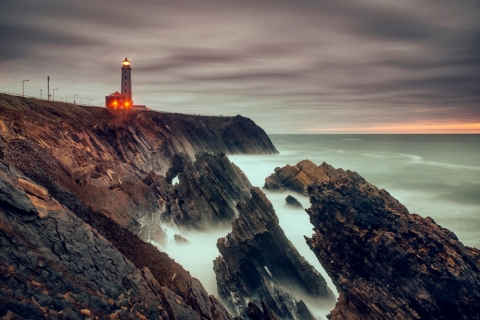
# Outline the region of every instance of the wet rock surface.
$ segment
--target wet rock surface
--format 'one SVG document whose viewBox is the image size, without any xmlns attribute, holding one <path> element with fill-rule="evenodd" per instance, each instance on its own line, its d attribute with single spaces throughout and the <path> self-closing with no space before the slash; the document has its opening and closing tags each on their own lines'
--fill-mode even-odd
<svg viewBox="0 0 480 320">
<path fill-rule="evenodd" d="M 295 208 L 299 209 L 303 209 L 303 207 L 301 203 L 294 197 L 290 195 L 288 195 L 285 200 L 287 205 L 288 205 Z"/>
<path fill-rule="evenodd" d="M 173 290 L 160 284 L 157 279 L 165 280 L 160 275 L 154 276 L 148 268 L 137 266 L 97 231 L 60 203 L 45 188 L 22 174 L 13 167 L 0 160 L 0 241 L 2 248 L 0 252 L 0 317 L 34 319 L 83 319 L 87 318 L 111 319 L 232 319 L 228 313 L 214 297 L 208 295 L 198 280 L 190 277 L 188 273 L 170 259 L 170 268 L 163 268 L 163 272 L 173 272 L 172 283 Z M 123 238 L 127 245 L 135 247 L 135 236 Z M 161 264 L 170 258 L 157 256 L 156 262 Z M 179 276 L 175 286 L 177 271 Z"/>
<path fill-rule="evenodd" d="M 232 232 L 225 237 L 218 240 L 217 246 L 221 254 L 214 262 L 214 269 L 216 276 L 219 295 L 227 302 L 234 311 L 234 315 L 260 319 L 309 319 L 301 316 L 309 313 L 304 303 L 297 298 L 291 293 L 293 288 L 311 296 L 321 299 L 332 299 L 333 295 L 322 276 L 301 256 L 287 238 L 278 223 L 278 219 L 270 202 L 258 188 L 254 187 L 250 190 L 251 198 L 246 201 L 240 201 L 237 205 L 239 216 L 232 225 Z M 247 301 L 254 298 L 266 305 L 262 312 L 255 303 L 247 305 Z"/>
<path fill-rule="evenodd" d="M 308 189 L 312 206 L 308 211 L 311 223 L 315 226 L 315 234 L 307 242 L 335 284 L 340 294 L 336 307 L 328 317 L 332 319 L 480 319 L 480 278 L 479 249 L 465 247 L 452 232 L 438 225 L 429 217 L 425 218 L 411 213 L 385 190 L 379 189 L 367 182 L 355 172 L 339 170 L 328 175 L 329 179 L 319 180 Z"/>
</svg>

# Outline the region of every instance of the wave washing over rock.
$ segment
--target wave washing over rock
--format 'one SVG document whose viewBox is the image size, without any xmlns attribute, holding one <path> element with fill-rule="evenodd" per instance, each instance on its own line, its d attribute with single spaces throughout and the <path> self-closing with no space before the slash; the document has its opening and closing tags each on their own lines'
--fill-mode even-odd
<svg viewBox="0 0 480 320">
<path fill-rule="evenodd" d="M 480 319 L 480 267 L 479 262 L 480 250 L 464 246 L 452 232 L 439 226 L 430 217 L 424 218 L 411 213 L 387 192 L 368 183 L 357 173 L 334 168 L 324 163 L 317 167 L 307 159 L 294 166 L 276 168 L 274 174 L 267 178 L 265 187 L 272 189 L 286 188 L 301 192 L 308 192 L 312 206 L 307 211 L 316 233 L 307 242 L 335 284 L 340 294 L 336 307 L 328 317 L 332 319 Z"/>
</svg>

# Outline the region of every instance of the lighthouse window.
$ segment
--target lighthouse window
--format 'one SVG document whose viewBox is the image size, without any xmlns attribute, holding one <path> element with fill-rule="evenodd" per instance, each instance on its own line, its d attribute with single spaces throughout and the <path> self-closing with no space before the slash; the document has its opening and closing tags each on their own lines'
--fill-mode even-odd
<svg viewBox="0 0 480 320">
<path fill-rule="evenodd" d="M 125 81 L 127 79 L 125 75 Z"/>
<path fill-rule="evenodd" d="M 127 92 L 127 89 L 125 89 L 125 92 Z"/>
</svg>

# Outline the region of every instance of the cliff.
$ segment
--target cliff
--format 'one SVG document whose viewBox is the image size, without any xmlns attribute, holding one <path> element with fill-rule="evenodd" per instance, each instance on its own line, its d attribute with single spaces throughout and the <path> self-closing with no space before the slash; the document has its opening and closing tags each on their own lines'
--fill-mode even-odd
<svg viewBox="0 0 480 320">
<path fill-rule="evenodd" d="M 200 152 L 209 152 L 267 154 L 277 152 L 267 135 L 249 119 L 240 116 L 230 117 L 208 117 L 152 112 L 122 112 L 30 99 L 26 99 L 0 94 L 0 158 L 17 168 L 33 179 L 41 179 L 56 183 L 59 188 L 66 189 L 74 194 L 84 203 L 138 234 L 142 233 L 140 219 L 152 220 L 150 213 L 161 210 L 156 202 L 157 196 L 141 181 L 152 171 L 160 175 L 166 174 L 171 166 L 174 154 L 185 153 L 191 157 Z M 151 233 L 145 230 L 143 234 Z"/>
<path fill-rule="evenodd" d="M 95 317 L 101 319 L 200 319 L 231 319 L 230 315 L 214 297 L 208 295 L 200 283 L 164 254 L 151 250 L 152 258 L 163 273 L 154 275 L 147 267 L 139 267 L 125 258 L 118 248 L 108 241 L 97 231 L 56 200 L 47 190 L 0 160 L 0 240 L 2 247 L 0 254 L 0 316 L 10 319 L 16 318 L 37 319 L 82 319 Z M 139 239 L 127 232 L 116 236 L 124 236 L 125 245 L 138 249 Z M 178 294 L 168 288 L 165 284 L 176 290 Z"/>
<path fill-rule="evenodd" d="M 0 95 L 0 234 L 4 248 L 1 261 L 1 277 L 0 316 L 34 318 L 42 317 L 57 318 L 111 317 L 116 318 L 211 319 L 231 319 L 230 315 L 217 300 L 206 292 L 200 282 L 169 257 L 144 240 L 161 239 L 164 234 L 158 223 L 163 214 L 171 216 L 175 223 L 193 228 L 228 223 L 234 219 L 231 212 L 225 216 L 218 216 L 242 194 L 241 187 L 249 189 L 249 183 L 242 180 L 221 186 L 219 170 L 238 171 L 223 153 L 277 153 L 264 131 L 250 120 L 242 117 L 201 117 L 151 112 L 114 112 L 100 108 L 92 108 Z M 192 207 L 173 209 L 178 202 L 207 203 L 219 194 L 223 194 L 221 206 L 212 206 L 212 215 L 194 224 L 186 223 L 199 215 Z M 170 183 L 177 174 L 181 184 L 176 187 Z M 181 220 L 176 213 L 188 214 L 192 219 Z M 218 152 L 216 156 L 200 155 L 205 151 Z M 181 159 L 179 168 L 174 159 Z M 197 153 L 198 160 L 192 160 Z M 208 189 L 201 189 L 209 183 Z"/>
<path fill-rule="evenodd" d="M 275 169 L 275 173 L 266 179 L 266 185 L 274 190 L 284 188 L 310 194 L 311 208 L 307 209 L 315 234 L 307 242 L 335 284 L 340 295 L 335 308 L 329 315 L 330 319 L 350 320 L 357 319 L 480 319 L 480 278 L 479 249 L 465 247 L 452 232 L 436 224 L 433 219 L 409 213 L 407 209 L 386 191 L 375 187 L 356 173 L 334 168 L 325 163 L 317 167 L 307 159 L 294 166 Z"/>
<path fill-rule="evenodd" d="M 302 257 L 287 238 L 278 223 L 278 218 L 270 202 L 258 188 L 254 187 L 250 190 L 251 198 L 245 201 L 238 202 L 237 207 L 239 216 L 232 225 L 232 232 L 225 237 L 218 240 L 217 246 L 221 254 L 214 262 L 214 270 L 216 274 L 219 295 L 231 306 L 236 316 L 246 315 L 254 319 L 274 319 L 274 315 L 280 319 L 314 319 L 303 302 L 296 297 L 292 292 L 299 291 L 310 296 L 320 299 L 332 299 L 333 295 L 322 276 Z M 264 308 L 262 313 L 254 302 L 247 303 L 250 299 L 259 300 Z"/>
</svg>

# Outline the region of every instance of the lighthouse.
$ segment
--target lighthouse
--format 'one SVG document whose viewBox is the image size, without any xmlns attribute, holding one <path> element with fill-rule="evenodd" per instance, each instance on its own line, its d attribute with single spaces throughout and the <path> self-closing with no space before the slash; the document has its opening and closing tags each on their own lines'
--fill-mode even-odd
<svg viewBox="0 0 480 320">
<path fill-rule="evenodd" d="M 106 105 L 105 103 L 106 108 L 111 109 L 129 109 L 139 111 L 146 111 L 150 110 L 144 105 L 133 105 L 132 94 L 132 86 L 131 73 L 132 71 L 130 61 L 126 58 L 122 61 L 121 74 L 121 86 L 120 92 L 117 91 L 105 97 Z"/>
<path fill-rule="evenodd" d="M 122 62 L 121 73 L 121 94 L 124 95 L 125 99 L 125 104 L 128 108 L 128 105 L 133 106 L 132 95 L 131 70 L 132 70 L 130 66 L 130 62 L 126 57 L 124 61 Z"/>
</svg>

